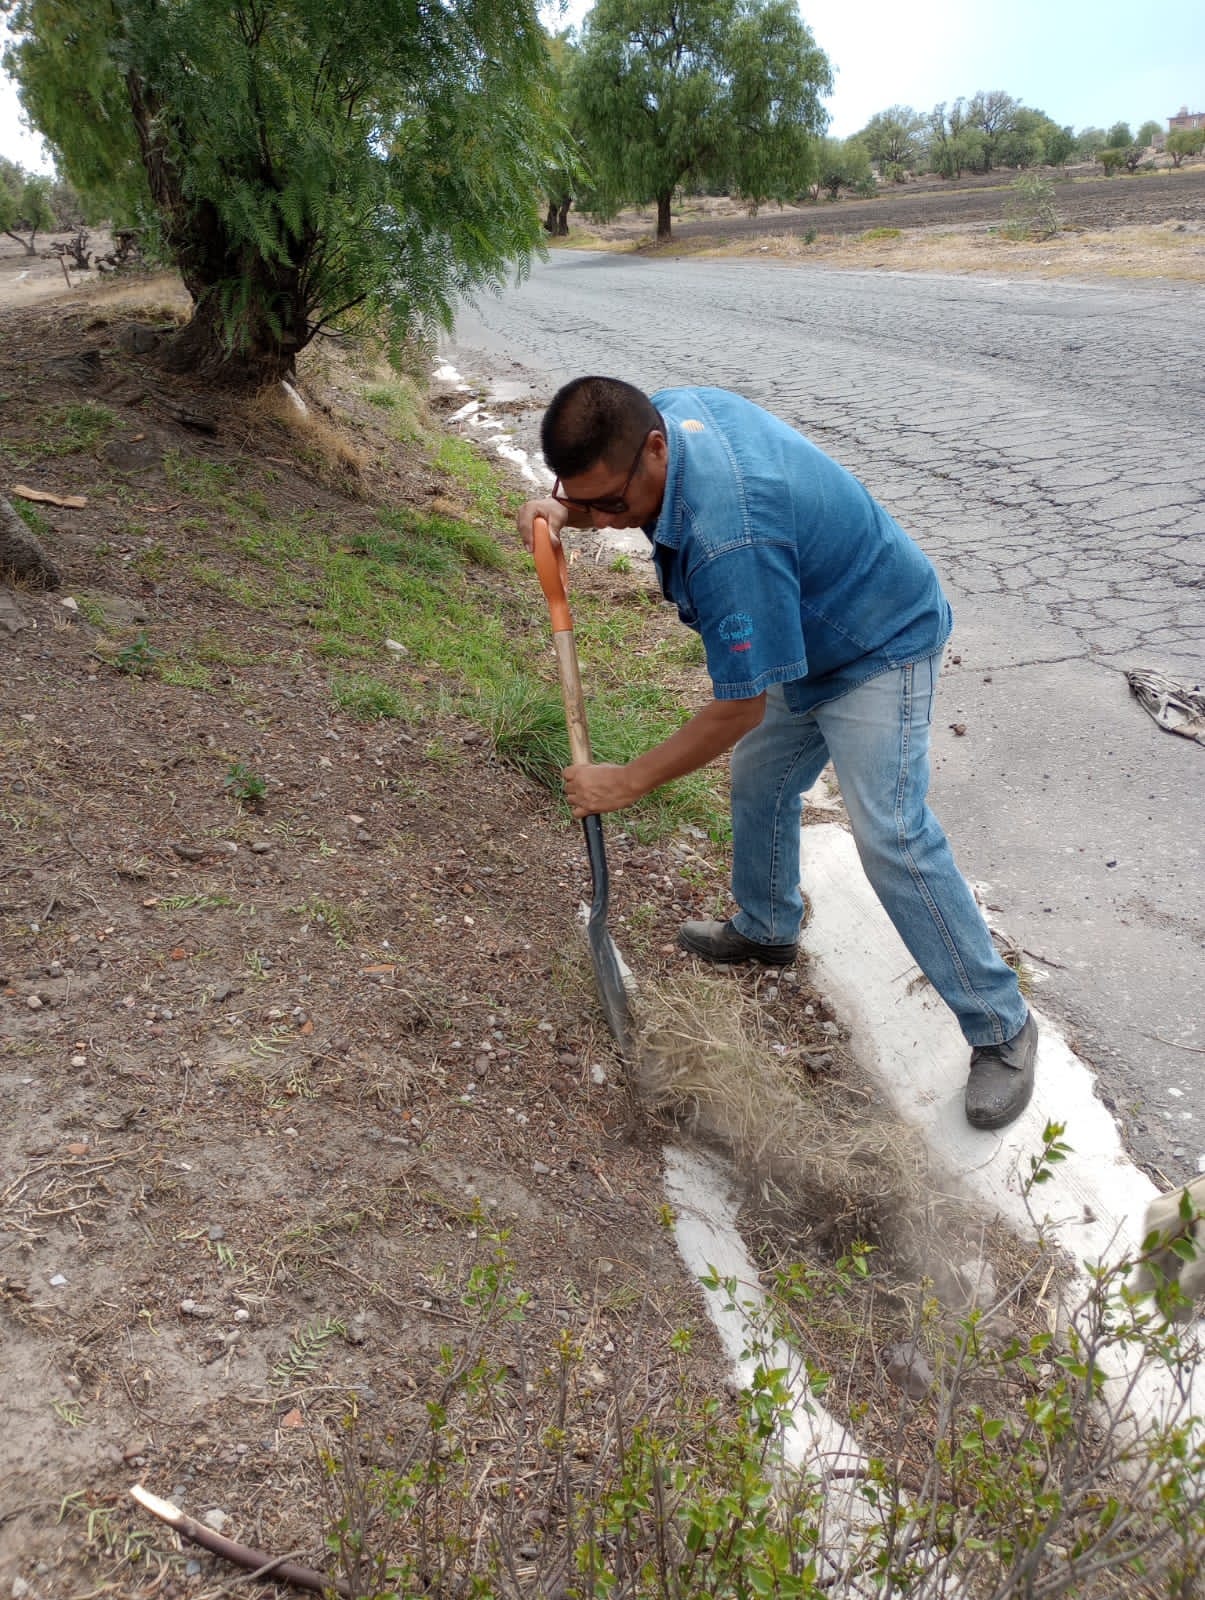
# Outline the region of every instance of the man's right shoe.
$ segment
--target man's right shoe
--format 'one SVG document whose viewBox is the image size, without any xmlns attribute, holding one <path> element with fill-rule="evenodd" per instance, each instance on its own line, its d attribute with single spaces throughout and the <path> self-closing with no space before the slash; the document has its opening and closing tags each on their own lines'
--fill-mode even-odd
<svg viewBox="0 0 1205 1600">
<path fill-rule="evenodd" d="M 717 964 L 732 964 L 749 961 L 775 967 L 788 966 L 797 959 L 797 944 L 765 944 L 750 940 L 737 931 L 730 922 L 714 920 L 693 920 L 685 923 L 679 931 L 678 944 L 692 954 Z"/>
</svg>

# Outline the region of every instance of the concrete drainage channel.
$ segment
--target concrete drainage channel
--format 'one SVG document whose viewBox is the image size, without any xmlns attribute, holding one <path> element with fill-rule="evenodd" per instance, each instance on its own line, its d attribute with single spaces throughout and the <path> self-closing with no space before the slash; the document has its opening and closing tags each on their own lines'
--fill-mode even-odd
<svg viewBox="0 0 1205 1600">
<path fill-rule="evenodd" d="M 961 1105 L 969 1052 L 954 1021 L 927 987 L 862 873 L 851 835 L 839 823 L 840 806 L 821 781 L 808 805 L 833 813 L 834 821 L 803 827 L 803 862 L 813 913 L 802 940 L 817 986 L 831 997 L 848 1030 L 852 1054 L 899 1119 L 920 1129 L 936 1168 L 952 1176 L 972 1204 L 1005 1220 L 1023 1239 L 1035 1237 L 1035 1219 L 1076 1265 L 1064 1314 L 1088 1298 L 1091 1266 L 1114 1266 L 1138 1253 L 1147 1207 L 1160 1191 L 1125 1154 L 1115 1121 L 1095 1095 L 1093 1074 L 1035 1005 L 1040 1032 L 1035 1098 L 1021 1118 L 1000 1133 L 986 1135 L 967 1126 Z M 666 1150 L 666 1194 L 675 1214 L 677 1247 L 688 1272 L 739 1285 L 735 1298 L 724 1287 L 704 1290 L 710 1316 L 732 1361 L 734 1383 L 746 1387 L 756 1360 L 788 1370 L 797 1401 L 780 1449 L 785 1466 L 811 1473 L 824 1485 L 830 1526 L 845 1530 L 831 1543 L 837 1561 L 871 1516 L 857 1488 L 869 1461 L 857 1439 L 810 1395 L 801 1360 L 781 1344 L 765 1345 L 759 1277 L 737 1227 L 738 1185 L 717 1159 L 687 1147 Z M 1177 1415 L 1205 1428 L 1205 1320 L 1183 1328 L 1178 1365 L 1130 1367 L 1110 1345 L 1101 1353 L 1107 1367 L 1103 1403 L 1146 1430 Z M 474 397 L 445 419 L 508 462 L 535 494 L 549 489 L 553 477 L 521 447 L 485 403 Z M 1049 1122 L 1064 1125 L 1070 1151 L 1026 1202 L 1025 1180 Z M 444 362 L 432 375 L 445 393 L 474 394 L 456 369 Z M 639 531 L 613 530 L 614 553 L 645 554 L 648 546 Z M 489 388 L 494 403 L 530 400 L 528 386 L 498 381 Z"/>
</svg>

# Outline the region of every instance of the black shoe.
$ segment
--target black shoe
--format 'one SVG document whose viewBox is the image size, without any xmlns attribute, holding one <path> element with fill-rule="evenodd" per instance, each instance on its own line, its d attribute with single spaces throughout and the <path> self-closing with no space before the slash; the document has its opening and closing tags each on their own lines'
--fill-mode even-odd
<svg viewBox="0 0 1205 1600">
<path fill-rule="evenodd" d="M 796 944 L 765 944 L 750 940 L 737 931 L 731 923 L 714 920 L 687 921 L 680 930 L 678 940 L 680 946 L 693 954 L 711 962 L 727 964 L 752 961 L 771 966 L 785 966 L 795 962 L 798 952 Z"/>
<path fill-rule="evenodd" d="M 965 1109 L 968 1122 L 976 1128 L 990 1130 L 1001 1128 L 1012 1122 L 1027 1106 L 1033 1092 L 1038 1031 L 1036 1023 L 1031 1013 L 1021 1030 L 1010 1040 L 1001 1044 L 973 1047 L 970 1073 L 965 1092 Z"/>
</svg>

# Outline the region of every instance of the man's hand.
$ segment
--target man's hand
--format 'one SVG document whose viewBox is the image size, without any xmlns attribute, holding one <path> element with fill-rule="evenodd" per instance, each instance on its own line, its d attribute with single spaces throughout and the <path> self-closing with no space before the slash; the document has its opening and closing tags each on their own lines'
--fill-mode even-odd
<svg viewBox="0 0 1205 1600">
<path fill-rule="evenodd" d="M 551 498 L 529 500 L 522 505 L 517 514 L 518 528 L 526 549 L 531 552 L 533 548 L 533 523 L 537 515 L 546 519 L 554 547 L 558 544 L 560 531 L 569 521 L 569 509 Z"/>
<path fill-rule="evenodd" d="M 626 766 L 603 763 L 574 765 L 564 769 L 565 793 L 575 818 L 580 819 L 593 814 L 603 814 L 623 809 L 641 797 L 641 791 L 634 786 Z"/>
<path fill-rule="evenodd" d="M 765 692 L 751 699 L 709 702 L 671 737 L 624 765 L 598 764 L 577 764 L 563 770 L 566 794 L 576 818 L 623 809 L 667 782 L 700 768 L 731 747 L 761 722 L 765 705 Z"/>
</svg>

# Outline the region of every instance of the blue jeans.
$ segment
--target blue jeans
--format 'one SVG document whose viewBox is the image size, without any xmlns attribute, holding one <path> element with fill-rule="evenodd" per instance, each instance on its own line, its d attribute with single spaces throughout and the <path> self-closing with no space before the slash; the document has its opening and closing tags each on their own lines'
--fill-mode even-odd
<svg viewBox="0 0 1205 1600">
<path fill-rule="evenodd" d="M 768 689 L 764 721 L 734 747 L 731 766 L 734 845 L 733 893 L 740 909 L 732 923 L 743 936 L 761 943 L 784 944 L 796 939 L 804 912 L 800 886 L 801 798 L 832 758 L 863 870 L 914 960 L 955 1015 L 969 1044 L 984 1045 L 1010 1040 L 1024 1025 L 1028 1010 L 1015 975 L 998 954 L 972 892 L 958 870 L 944 832 L 926 802 L 929 779 L 929 730 L 941 652 L 914 665 L 886 671 L 803 715 L 794 715 L 787 707 L 781 685 Z"/>
</svg>

